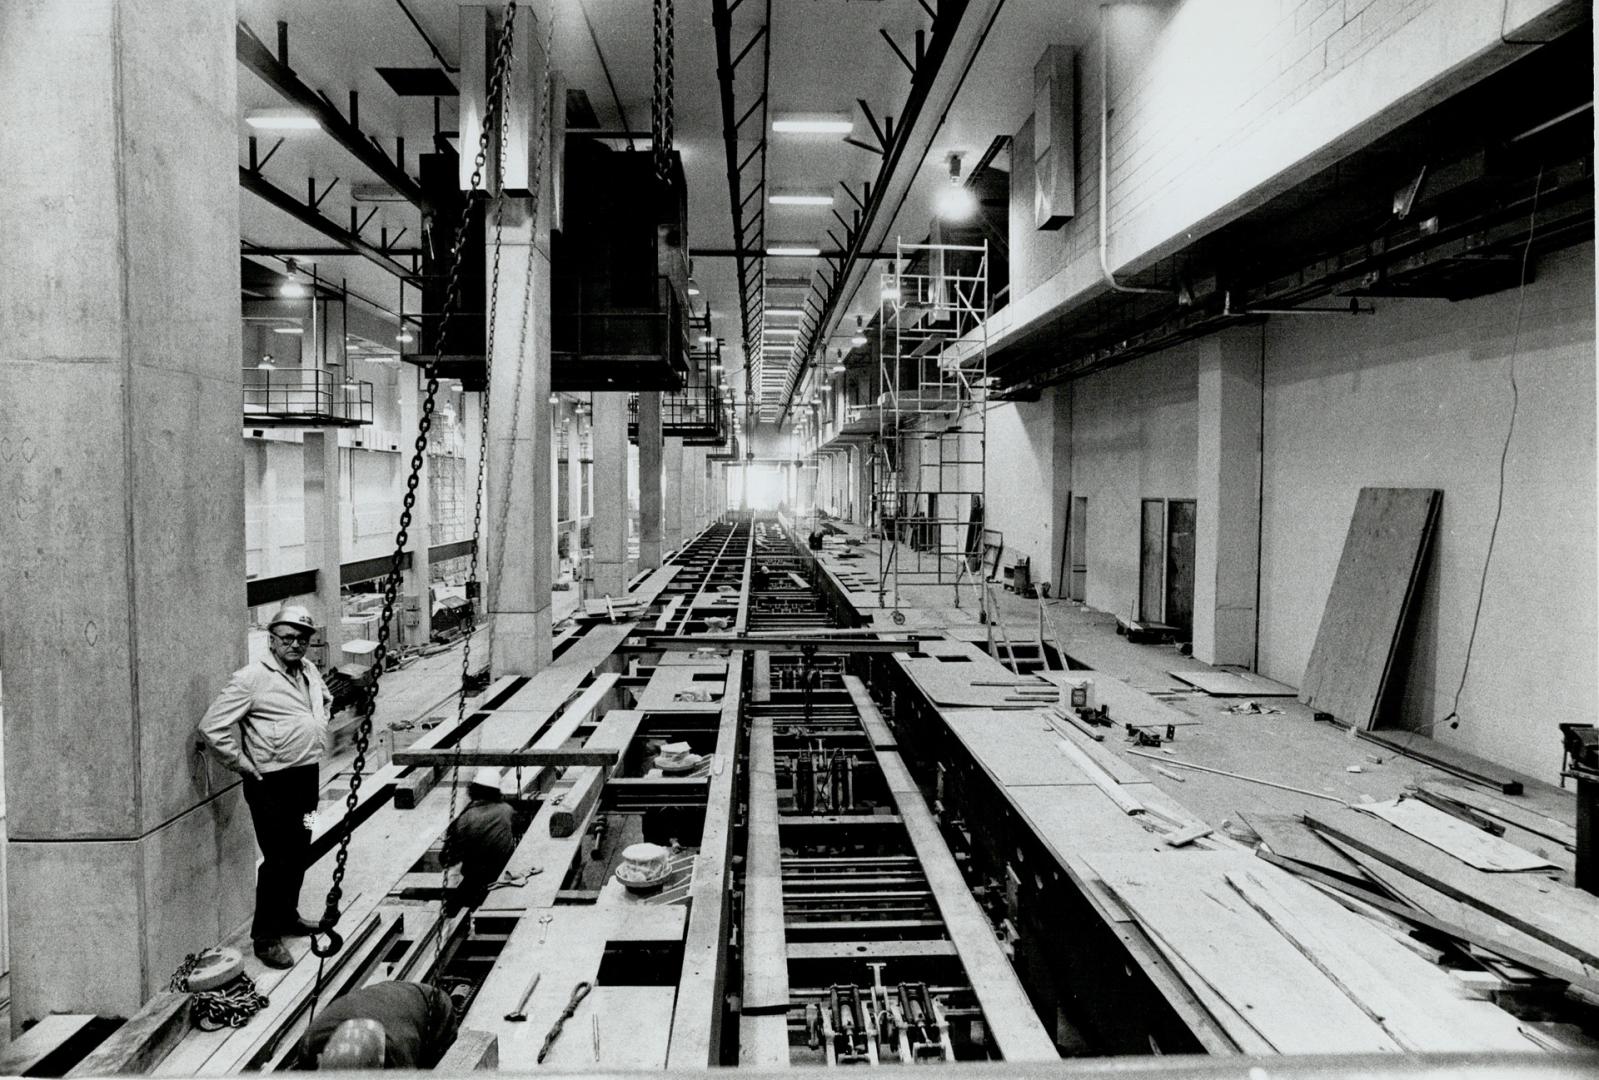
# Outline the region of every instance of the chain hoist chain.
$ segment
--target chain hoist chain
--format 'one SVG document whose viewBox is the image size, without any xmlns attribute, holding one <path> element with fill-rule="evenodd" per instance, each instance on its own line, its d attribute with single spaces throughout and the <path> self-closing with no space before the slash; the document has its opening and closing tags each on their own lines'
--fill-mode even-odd
<svg viewBox="0 0 1599 1080">
<path fill-rule="evenodd" d="M 201 954 L 189 954 L 171 977 L 168 987 L 170 991 L 191 994 L 190 1017 L 192 1023 L 203 1030 L 213 1031 L 225 1027 L 240 1028 L 258 1012 L 270 1004 L 270 999 L 259 992 L 253 979 L 242 971 L 227 983 L 204 991 L 190 990 L 189 977 L 201 962 Z"/>
<path fill-rule="evenodd" d="M 363 715 L 355 737 L 356 751 L 344 817 L 338 826 L 339 838 L 332 877 L 318 934 L 312 937 L 311 951 L 323 960 L 340 952 L 344 941 L 336 930 L 349 849 L 382 672 L 390 635 L 421 472 L 425 466 L 427 441 L 440 382 L 437 357 L 444 356 L 450 322 L 460 303 L 461 270 L 471 217 L 484 181 L 483 171 L 488 158 L 489 132 L 493 126 L 511 50 L 517 6 L 514 0 L 507 5 L 487 98 L 485 124 L 479 136 L 470 186 L 455 234 L 448 286 L 440 314 L 434 360 L 427 366 L 427 380 L 393 554 L 384 586 L 382 611 L 374 653 L 372 677 L 363 694 Z M 312 1014 L 322 985 L 320 966 L 311 1006 Z"/>
<path fill-rule="evenodd" d="M 653 0 L 652 9 L 653 18 L 652 37 L 653 41 L 652 136 L 655 169 L 658 180 L 663 184 L 671 183 L 671 157 L 674 140 L 673 100 L 675 77 L 674 54 L 675 23 L 674 0 Z"/>
</svg>

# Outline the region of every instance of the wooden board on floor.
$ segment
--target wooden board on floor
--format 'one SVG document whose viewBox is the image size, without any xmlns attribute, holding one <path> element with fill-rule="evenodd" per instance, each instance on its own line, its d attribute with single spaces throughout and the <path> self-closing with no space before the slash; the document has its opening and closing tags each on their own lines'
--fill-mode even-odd
<svg viewBox="0 0 1599 1080">
<path fill-rule="evenodd" d="M 843 684 L 860 716 L 862 724 L 873 746 L 882 749 L 892 749 L 897 747 L 897 738 L 887 724 L 862 680 L 855 675 L 844 675 Z"/>
<path fill-rule="evenodd" d="M 1515 872 L 1554 867 L 1553 863 L 1416 799 L 1401 798 L 1373 803 L 1359 804 L 1358 809 L 1379 817 L 1415 837 L 1480 870 L 1494 872 Z"/>
<path fill-rule="evenodd" d="M 1560 794 L 1565 801 L 1558 811 L 1564 815 L 1560 818 L 1553 817 L 1531 804 L 1520 804 L 1494 795 L 1479 788 L 1451 782 L 1425 781 L 1419 785 L 1425 791 L 1451 800 L 1471 809 L 1574 850 L 1576 846 L 1575 802 L 1565 791 Z"/>
<path fill-rule="evenodd" d="M 1348 808 L 1328 812 L 1317 808 L 1307 812 L 1306 819 L 1317 830 L 1392 867 L 1455 900 L 1466 903 L 1527 934 L 1557 948 L 1588 965 L 1599 965 L 1599 898 L 1534 874 L 1497 874 L 1478 871 L 1380 819 Z"/>
<path fill-rule="evenodd" d="M 1406 618 L 1414 596 L 1441 503 L 1442 492 L 1433 488 L 1361 488 L 1301 687 L 1299 700 L 1358 729 L 1370 729 L 1376 720 Z"/>
<path fill-rule="evenodd" d="M 1197 688 L 1212 696 L 1276 697 L 1296 697 L 1299 691 L 1287 685 L 1250 672 L 1237 672 L 1207 668 L 1203 669 L 1173 670 L 1168 672 L 1172 677 Z"/>
<path fill-rule="evenodd" d="M 0 1076 L 20 1076 L 60 1049 L 65 1044 L 79 1036 L 96 1017 L 86 1014 L 53 1014 L 40 1019 L 35 1025 L 16 1037 L 0 1050 Z"/>
<path fill-rule="evenodd" d="M 1304 823 L 1301 815 L 1252 811 L 1237 814 L 1261 839 L 1274 855 L 1350 881 L 1359 882 L 1363 881 L 1360 867 L 1323 839 Z"/>
<path fill-rule="evenodd" d="M 1155 933 L 1240 1014 L 1248 1018 L 1249 1025 L 1281 1053 L 1346 1053 L 1398 1051 L 1397 1043 L 1236 893 L 1222 883 L 1222 869 L 1248 860 L 1264 870 L 1272 869 L 1251 857 L 1229 852 L 1196 852 L 1159 855 L 1092 855 L 1087 861 L 1137 920 Z"/>
</svg>

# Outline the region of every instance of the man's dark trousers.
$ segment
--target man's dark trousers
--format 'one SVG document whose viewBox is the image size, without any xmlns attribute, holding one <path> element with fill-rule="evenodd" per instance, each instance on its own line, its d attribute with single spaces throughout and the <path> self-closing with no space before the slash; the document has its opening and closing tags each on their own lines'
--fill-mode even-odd
<svg viewBox="0 0 1599 1080">
<path fill-rule="evenodd" d="M 246 777 L 242 785 L 263 859 L 258 871 L 252 937 L 256 941 L 280 938 L 290 931 L 299 918 L 298 905 L 311 839 L 306 816 L 318 809 L 319 769 L 316 763 L 265 773 L 259 781 Z"/>
</svg>

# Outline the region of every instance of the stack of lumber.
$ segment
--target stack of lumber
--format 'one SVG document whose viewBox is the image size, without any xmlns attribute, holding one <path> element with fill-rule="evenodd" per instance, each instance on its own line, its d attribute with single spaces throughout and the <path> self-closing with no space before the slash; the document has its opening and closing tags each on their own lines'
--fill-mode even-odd
<svg viewBox="0 0 1599 1080">
<path fill-rule="evenodd" d="M 1240 1051 L 1247 1053 L 1477 1052 L 1534 1050 L 1537 1044 L 1521 1032 L 1518 1020 L 1489 1002 L 1475 999 L 1456 979 L 1395 939 L 1388 931 L 1296 878 L 1240 850 L 1089 855 L 1092 869 Z"/>
</svg>

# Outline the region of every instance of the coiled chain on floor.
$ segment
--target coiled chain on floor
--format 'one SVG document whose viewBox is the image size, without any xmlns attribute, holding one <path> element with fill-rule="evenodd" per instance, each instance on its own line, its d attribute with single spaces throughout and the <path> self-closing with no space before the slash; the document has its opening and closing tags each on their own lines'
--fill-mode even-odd
<svg viewBox="0 0 1599 1080">
<path fill-rule="evenodd" d="M 258 991 L 252 978 L 242 972 L 224 986 L 204 991 L 190 991 L 188 979 L 201 959 L 201 954 L 189 954 L 169 980 L 169 991 L 192 994 L 190 1013 L 192 1023 L 203 1030 L 219 1030 L 224 1027 L 238 1028 L 243 1026 L 257 1013 L 270 1004 L 270 999 Z"/>
</svg>

